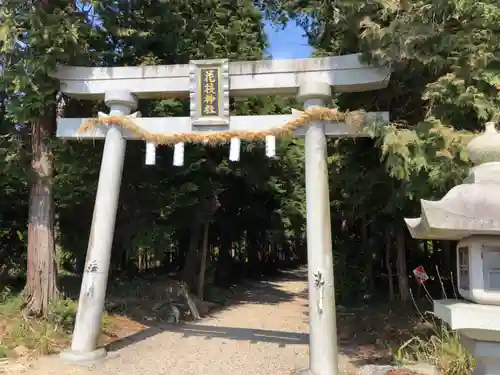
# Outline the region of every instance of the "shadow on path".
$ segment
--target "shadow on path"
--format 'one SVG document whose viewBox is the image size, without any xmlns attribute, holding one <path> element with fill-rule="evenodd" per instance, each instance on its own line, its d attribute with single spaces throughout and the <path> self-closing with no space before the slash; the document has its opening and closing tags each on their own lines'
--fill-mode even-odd
<svg viewBox="0 0 500 375">
<path fill-rule="evenodd" d="M 248 341 L 252 343 L 264 342 L 278 344 L 279 348 L 288 345 L 308 345 L 309 335 L 304 333 L 287 332 L 279 331 L 244 328 L 225 327 L 205 325 L 194 325 L 186 324 L 181 326 L 166 325 L 151 327 L 123 339 L 115 342 L 107 347 L 111 351 L 116 351 L 128 346 L 164 332 L 169 332 L 181 334 L 185 337 L 203 337 L 207 340 L 215 338 L 219 338 L 242 341 Z"/>
<path fill-rule="evenodd" d="M 169 332 L 181 334 L 185 337 L 196 336 L 201 336 L 208 340 L 214 338 L 255 342 L 266 342 L 275 343 L 282 347 L 288 344 L 308 345 L 309 335 L 305 333 L 288 332 L 247 328 L 240 328 L 204 325 L 193 322 L 186 322 L 179 324 L 168 324 L 158 321 L 149 315 L 149 310 L 136 308 L 131 311 L 126 311 L 125 317 L 133 319 L 144 327 L 142 331 L 134 332 L 110 343 L 107 346 L 110 351 L 115 351 L 149 338 L 163 332 Z M 282 287 L 284 283 L 293 282 L 307 282 L 307 268 L 301 268 L 289 271 L 284 271 L 278 276 L 271 279 L 258 281 L 248 280 L 234 287 L 226 296 L 224 304 L 212 308 L 209 315 L 204 318 L 209 319 L 228 309 L 240 305 L 277 305 L 291 301 L 303 294 L 303 287 L 294 292 Z M 240 324 L 245 324 L 244 319 Z M 296 318 L 300 319 L 300 315 Z"/>
<path fill-rule="evenodd" d="M 274 315 L 270 309 L 281 309 L 280 304 L 295 300 L 299 307 L 297 311 L 297 319 L 301 324 L 305 332 L 308 319 L 308 307 L 307 268 L 303 267 L 298 269 L 283 272 L 274 278 L 258 281 L 248 280 L 234 287 L 227 295 L 225 304 L 217 307 L 206 317 L 208 321 L 187 322 L 177 325 L 147 319 L 148 311 L 127 311 L 127 316 L 132 317 L 144 327 L 141 331 L 134 332 L 107 345 L 109 352 L 115 352 L 162 333 L 170 333 L 180 345 L 194 345 L 187 338 L 199 336 L 202 340 L 197 342 L 203 345 L 203 340 L 215 340 L 246 341 L 250 343 L 271 343 L 283 348 L 291 345 L 305 348 L 309 343 L 309 333 L 260 329 L 260 324 L 255 328 L 246 328 L 245 318 L 235 324 L 240 327 L 234 327 L 234 316 L 231 323 L 225 321 L 225 315 L 218 316 L 216 325 L 211 325 L 209 319 L 219 313 L 231 313 L 231 309 L 239 305 L 254 305 L 246 314 L 255 314 L 255 304 L 268 305 L 267 311 Z M 380 319 L 375 319 L 371 306 L 346 307 L 339 305 L 337 309 L 337 330 L 339 355 L 345 359 L 338 359 L 345 364 L 346 357 L 351 365 L 359 366 L 369 363 L 391 363 L 390 353 L 384 345 L 385 341 L 380 339 L 385 334 L 380 329 L 392 321 L 383 314 Z M 300 283 L 291 288 L 283 286 L 289 283 Z M 240 311 L 243 317 L 247 316 L 244 311 Z M 279 313 L 273 317 L 279 320 Z M 217 341 L 212 345 L 220 345 Z"/>
</svg>

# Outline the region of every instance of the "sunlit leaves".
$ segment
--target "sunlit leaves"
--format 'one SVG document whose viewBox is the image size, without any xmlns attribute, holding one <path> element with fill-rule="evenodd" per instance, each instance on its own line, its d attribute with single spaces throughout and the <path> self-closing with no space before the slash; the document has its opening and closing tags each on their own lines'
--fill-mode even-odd
<svg viewBox="0 0 500 375">
<path fill-rule="evenodd" d="M 63 63 L 69 60 L 79 48 L 80 39 L 85 31 L 85 27 L 82 17 L 74 8 L 71 2 L 57 1 L 51 1 L 48 6 L 36 5 L 28 8 L 18 7 L 18 2 L 11 0 L 4 2 L 2 6 L 2 50 L 8 57 L 3 65 L 3 86 L 8 96 L 7 107 L 8 114 L 15 122 L 24 123 L 40 115 L 54 99 L 54 93 L 58 88 L 58 83 L 48 76 L 58 63 Z"/>
</svg>

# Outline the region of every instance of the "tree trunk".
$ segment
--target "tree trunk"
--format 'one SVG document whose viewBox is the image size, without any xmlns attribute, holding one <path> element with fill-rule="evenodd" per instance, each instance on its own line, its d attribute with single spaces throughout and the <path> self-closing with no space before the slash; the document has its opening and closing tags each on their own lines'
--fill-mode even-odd
<svg viewBox="0 0 500 375">
<path fill-rule="evenodd" d="M 371 295 L 375 288 L 373 274 L 373 250 L 370 245 L 368 238 L 368 225 L 367 220 L 363 217 L 360 222 L 361 226 L 361 248 L 364 254 L 364 264 L 365 284 L 367 292 Z"/>
<path fill-rule="evenodd" d="M 400 297 L 403 302 L 410 301 L 410 295 L 408 277 L 407 263 L 406 256 L 406 251 L 405 238 L 404 233 L 400 230 L 398 230 L 396 235 L 397 257 L 397 262 L 398 284 Z"/>
<path fill-rule="evenodd" d="M 176 271 L 180 270 L 184 267 L 186 258 L 186 254 L 188 251 L 190 243 L 190 230 L 182 229 L 177 232 L 177 240 L 178 244 L 176 253 L 174 261 L 176 264 Z"/>
<path fill-rule="evenodd" d="M 203 241 L 201 254 L 200 271 L 198 281 L 197 296 L 200 300 L 204 300 L 203 299 L 205 280 L 205 276 L 207 263 L 208 245 L 208 238 L 210 222 L 208 220 L 204 226 Z"/>
<path fill-rule="evenodd" d="M 272 262 L 276 263 L 280 260 L 279 258 L 278 249 L 276 243 L 276 239 L 270 234 L 268 234 L 267 241 L 267 246 L 268 248 L 269 258 Z"/>
<path fill-rule="evenodd" d="M 230 234 L 224 230 L 221 230 L 220 233 L 219 253 L 216 265 L 214 280 L 215 284 L 220 287 L 228 287 L 230 283 L 230 266 L 232 262 L 232 238 Z"/>
<path fill-rule="evenodd" d="M 260 277 L 261 273 L 261 267 L 259 253 L 259 245 L 257 235 L 255 228 L 247 229 L 246 242 L 246 247 L 245 245 L 247 260 L 248 258 L 248 276 L 253 277 Z"/>
<path fill-rule="evenodd" d="M 190 239 L 188 252 L 185 259 L 185 263 L 182 272 L 182 280 L 189 286 L 190 290 L 194 290 L 196 283 L 196 275 L 198 259 L 198 252 L 199 238 L 200 232 L 198 224 L 194 224 L 191 229 Z"/>
<path fill-rule="evenodd" d="M 385 260 L 385 264 L 387 272 L 388 279 L 388 283 L 389 299 L 392 302 L 394 299 L 394 289 L 393 278 L 391 258 L 392 246 L 392 240 L 389 229 L 386 229 L 386 233 Z"/>
<path fill-rule="evenodd" d="M 58 297 L 56 260 L 55 253 L 54 228 L 54 210 L 52 189 L 53 169 L 53 159 L 50 145 L 50 141 L 55 122 L 55 107 L 51 105 L 43 115 L 31 123 L 31 133 L 32 159 L 31 163 L 32 179 L 30 193 L 30 200 L 28 230 L 27 279 L 24 291 L 27 311 L 31 314 L 37 316 L 47 316 L 48 308 L 50 301 Z"/>
<path fill-rule="evenodd" d="M 140 249 L 138 251 L 138 260 L 137 267 L 139 272 L 141 272 L 143 269 L 143 251 L 144 250 Z"/>
</svg>

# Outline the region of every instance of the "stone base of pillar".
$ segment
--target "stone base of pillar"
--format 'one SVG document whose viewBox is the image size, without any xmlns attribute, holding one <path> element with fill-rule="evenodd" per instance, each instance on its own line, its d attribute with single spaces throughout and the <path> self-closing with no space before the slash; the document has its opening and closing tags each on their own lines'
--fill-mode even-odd
<svg viewBox="0 0 500 375">
<path fill-rule="evenodd" d="M 474 357 L 475 365 L 472 375 L 500 375 L 500 342 L 485 341 L 473 339 L 462 333 L 461 337 L 461 341 L 465 347 L 469 350 Z"/>
<path fill-rule="evenodd" d="M 301 370 L 297 370 L 294 375 L 314 375 L 311 371 L 310 369 L 299 369 Z"/>
<path fill-rule="evenodd" d="M 107 358 L 107 352 L 105 348 L 99 348 L 95 350 L 90 352 L 78 352 L 71 350 L 67 350 L 60 353 L 60 358 L 63 363 L 74 365 L 86 366 L 93 365 L 99 363 L 103 361 Z"/>
</svg>

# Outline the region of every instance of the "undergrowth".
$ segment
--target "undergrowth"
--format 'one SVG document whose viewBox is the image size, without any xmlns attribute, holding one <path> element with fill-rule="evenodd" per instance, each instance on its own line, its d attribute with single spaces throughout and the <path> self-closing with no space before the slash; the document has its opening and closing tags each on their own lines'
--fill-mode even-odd
<svg viewBox="0 0 500 375">
<path fill-rule="evenodd" d="M 42 319 L 30 317 L 23 313 L 23 299 L 21 294 L 12 294 L 9 289 L 4 289 L 0 294 L 0 358 L 15 356 L 36 355 L 50 354 L 58 352 L 69 344 L 75 320 L 77 308 L 77 302 L 69 299 L 60 299 L 51 304 L 46 318 Z M 110 321 L 105 313 L 103 320 L 103 330 L 106 331 L 110 326 Z"/>
<path fill-rule="evenodd" d="M 396 362 L 401 365 L 413 362 L 420 362 L 429 363 L 436 366 L 445 375 L 467 375 L 471 374 L 474 364 L 473 358 L 469 352 L 461 344 L 458 332 L 450 330 L 444 323 L 439 328 L 436 322 L 435 331 L 430 337 L 424 338 L 416 336 L 407 341 L 396 351 L 395 356 Z"/>
<path fill-rule="evenodd" d="M 408 340 L 393 353 L 395 361 L 398 365 L 419 362 L 428 363 L 437 367 L 443 375 L 470 375 L 474 366 L 474 361 L 473 357 L 470 353 L 460 342 L 460 335 L 457 331 L 451 330 L 447 324 L 434 316 L 433 312 L 428 312 L 422 313 L 414 299 L 413 300 L 414 304 L 422 320 L 431 328 L 431 333 L 423 336 L 415 336 Z M 438 276 L 444 298 L 447 298 L 443 283 L 438 271 Z M 423 288 L 428 299 L 432 302 L 432 297 L 424 285 Z"/>
</svg>

